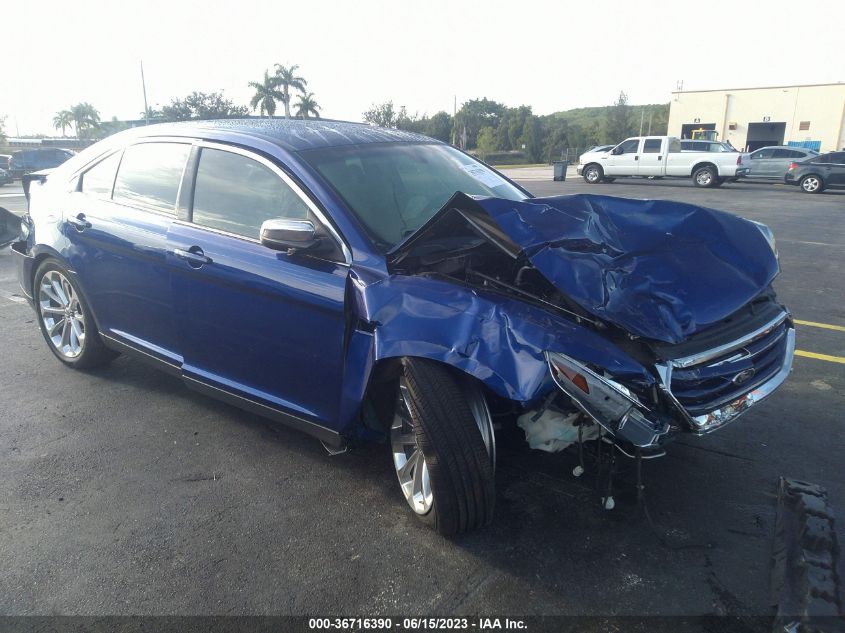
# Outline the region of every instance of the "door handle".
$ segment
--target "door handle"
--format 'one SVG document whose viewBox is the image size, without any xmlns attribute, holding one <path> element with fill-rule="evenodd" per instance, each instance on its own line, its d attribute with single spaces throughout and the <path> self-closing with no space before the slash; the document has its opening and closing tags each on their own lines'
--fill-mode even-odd
<svg viewBox="0 0 845 633">
<path fill-rule="evenodd" d="M 189 250 L 175 249 L 172 252 L 175 257 L 185 260 L 191 267 L 198 268 L 206 264 L 212 263 L 212 259 L 204 255 L 202 249 L 196 246 L 192 246 Z"/>
<path fill-rule="evenodd" d="M 78 231 L 82 231 L 88 228 L 91 228 L 92 224 L 86 220 L 86 217 L 84 213 L 80 213 L 75 216 L 71 216 L 66 219 L 67 223 L 74 227 Z"/>
<path fill-rule="evenodd" d="M 658 161 L 661 161 L 662 160 L 662 156 L 660 154 L 657 158 Z"/>
<path fill-rule="evenodd" d="M 639 156 L 637 155 L 635 155 L 634 160 L 637 161 L 639 160 Z"/>
</svg>

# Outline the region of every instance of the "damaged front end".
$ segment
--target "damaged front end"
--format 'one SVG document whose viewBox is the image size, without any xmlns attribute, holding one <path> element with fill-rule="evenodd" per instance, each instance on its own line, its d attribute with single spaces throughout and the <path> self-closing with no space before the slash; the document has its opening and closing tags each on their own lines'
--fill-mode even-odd
<svg viewBox="0 0 845 633">
<path fill-rule="evenodd" d="M 788 311 L 778 303 L 770 284 L 779 271 L 772 235 L 765 227 L 730 215 L 686 204 L 580 195 L 520 201 L 455 195 L 435 216 L 387 255 L 393 283 L 401 289 L 403 280 L 425 278 L 442 293 L 441 283 L 456 285 L 471 297 L 443 322 L 452 331 L 427 338 L 424 353 L 472 373 L 497 394 L 516 402 L 522 411 L 519 421 L 533 447 L 559 451 L 586 434 L 607 433 L 624 453 L 657 452 L 677 433 L 705 434 L 723 426 L 774 391 L 791 371 L 795 331 Z M 391 355 L 391 324 L 401 311 L 386 301 L 377 316 L 380 356 Z M 445 296 L 434 303 L 449 304 Z M 573 407 L 583 415 L 570 416 Z"/>
</svg>

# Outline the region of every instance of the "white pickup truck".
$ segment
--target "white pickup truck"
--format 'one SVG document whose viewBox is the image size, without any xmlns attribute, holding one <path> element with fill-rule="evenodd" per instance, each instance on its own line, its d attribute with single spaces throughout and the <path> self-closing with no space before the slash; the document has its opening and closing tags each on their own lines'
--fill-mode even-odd
<svg viewBox="0 0 845 633">
<path fill-rule="evenodd" d="M 733 152 L 709 152 L 683 151 L 679 138 L 667 136 L 630 137 L 606 152 L 587 152 L 580 157 L 577 172 L 589 184 L 611 182 L 618 177 L 691 177 L 697 187 L 718 187 L 727 180 L 736 178 L 740 154 Z"/>
</svg>

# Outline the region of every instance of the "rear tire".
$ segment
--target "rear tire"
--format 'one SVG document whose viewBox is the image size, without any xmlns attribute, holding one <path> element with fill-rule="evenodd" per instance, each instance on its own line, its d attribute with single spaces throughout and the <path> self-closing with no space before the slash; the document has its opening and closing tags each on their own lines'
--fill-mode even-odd
<svg viewBox="0 0 845 633">
<path fill-rule="evenodd" d="M 801 178 L 799 185 L 800 189 L 803 193 L 814 194 L 821 193 L 825 188 L 822 180 L 818 175 L 811 174 Z"/>
<path fill-rule="evenodd" d="M 703 166 L 696 170 L 695 171 L 692 176 L 693 181 L 696 187 L 708 188 L 717 186 L 718 176 L 715 169 L 711 166 Z"/>
<path fill-rule="evenodd" d="M 78 369 L 86 369 L 96 367 L 107 363 L 118 355 L 105 347 L 99 335 L 91 310 L 72 275 L 57 260 L 47 259 L 38 268 L 33 279 L 33 295 L 40 329 L 50 350 L 65 365 Z"/>
<path fill-rule="evenodd" d="M 471 531 L 487 525 L 492 519 L 495 502 L 494 471 L 495 448 L 489 414 L 480 391 L 460 380 L 447 368 L 435 362 L 422 359 L 404 359 L 396 412 L 391 430 L 391 446 L 400 486 L 406 499 L 418 518 L 441 534 L 450 535 Z M 484 410 L 478 411 L 479 395 Z"/>
<path fill-rule="evenodd" d="M 583 179 L 589 184 L 597 184 L 603 181 L 604 175 L 602 167 L 596 164 L 588 164 L 583 171 Z"/>
</svg>

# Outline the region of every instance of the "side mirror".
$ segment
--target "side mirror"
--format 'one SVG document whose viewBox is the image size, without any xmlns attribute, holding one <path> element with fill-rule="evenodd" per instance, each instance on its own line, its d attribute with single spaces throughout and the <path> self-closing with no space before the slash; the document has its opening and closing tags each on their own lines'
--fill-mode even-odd
<svg viewBox="0 0 845 633">
<path fill-rule="evenodd" d="M 617 146 L 611 150 L 611 154 L 614 155 L 618 155 L 623 154 L 623 150 L 621 147 Z"/>
<path fill-rule="evenodd" d="M 274 250 L 287 251 L 308 249 L 316 245 L 319 241 L 314 224 L 309 220 L 302 220 L 278 218 L 280 219 L 271 219 L 263 222 L 260 229 L 260 240 L 261 244 Z"/>
</svg>

